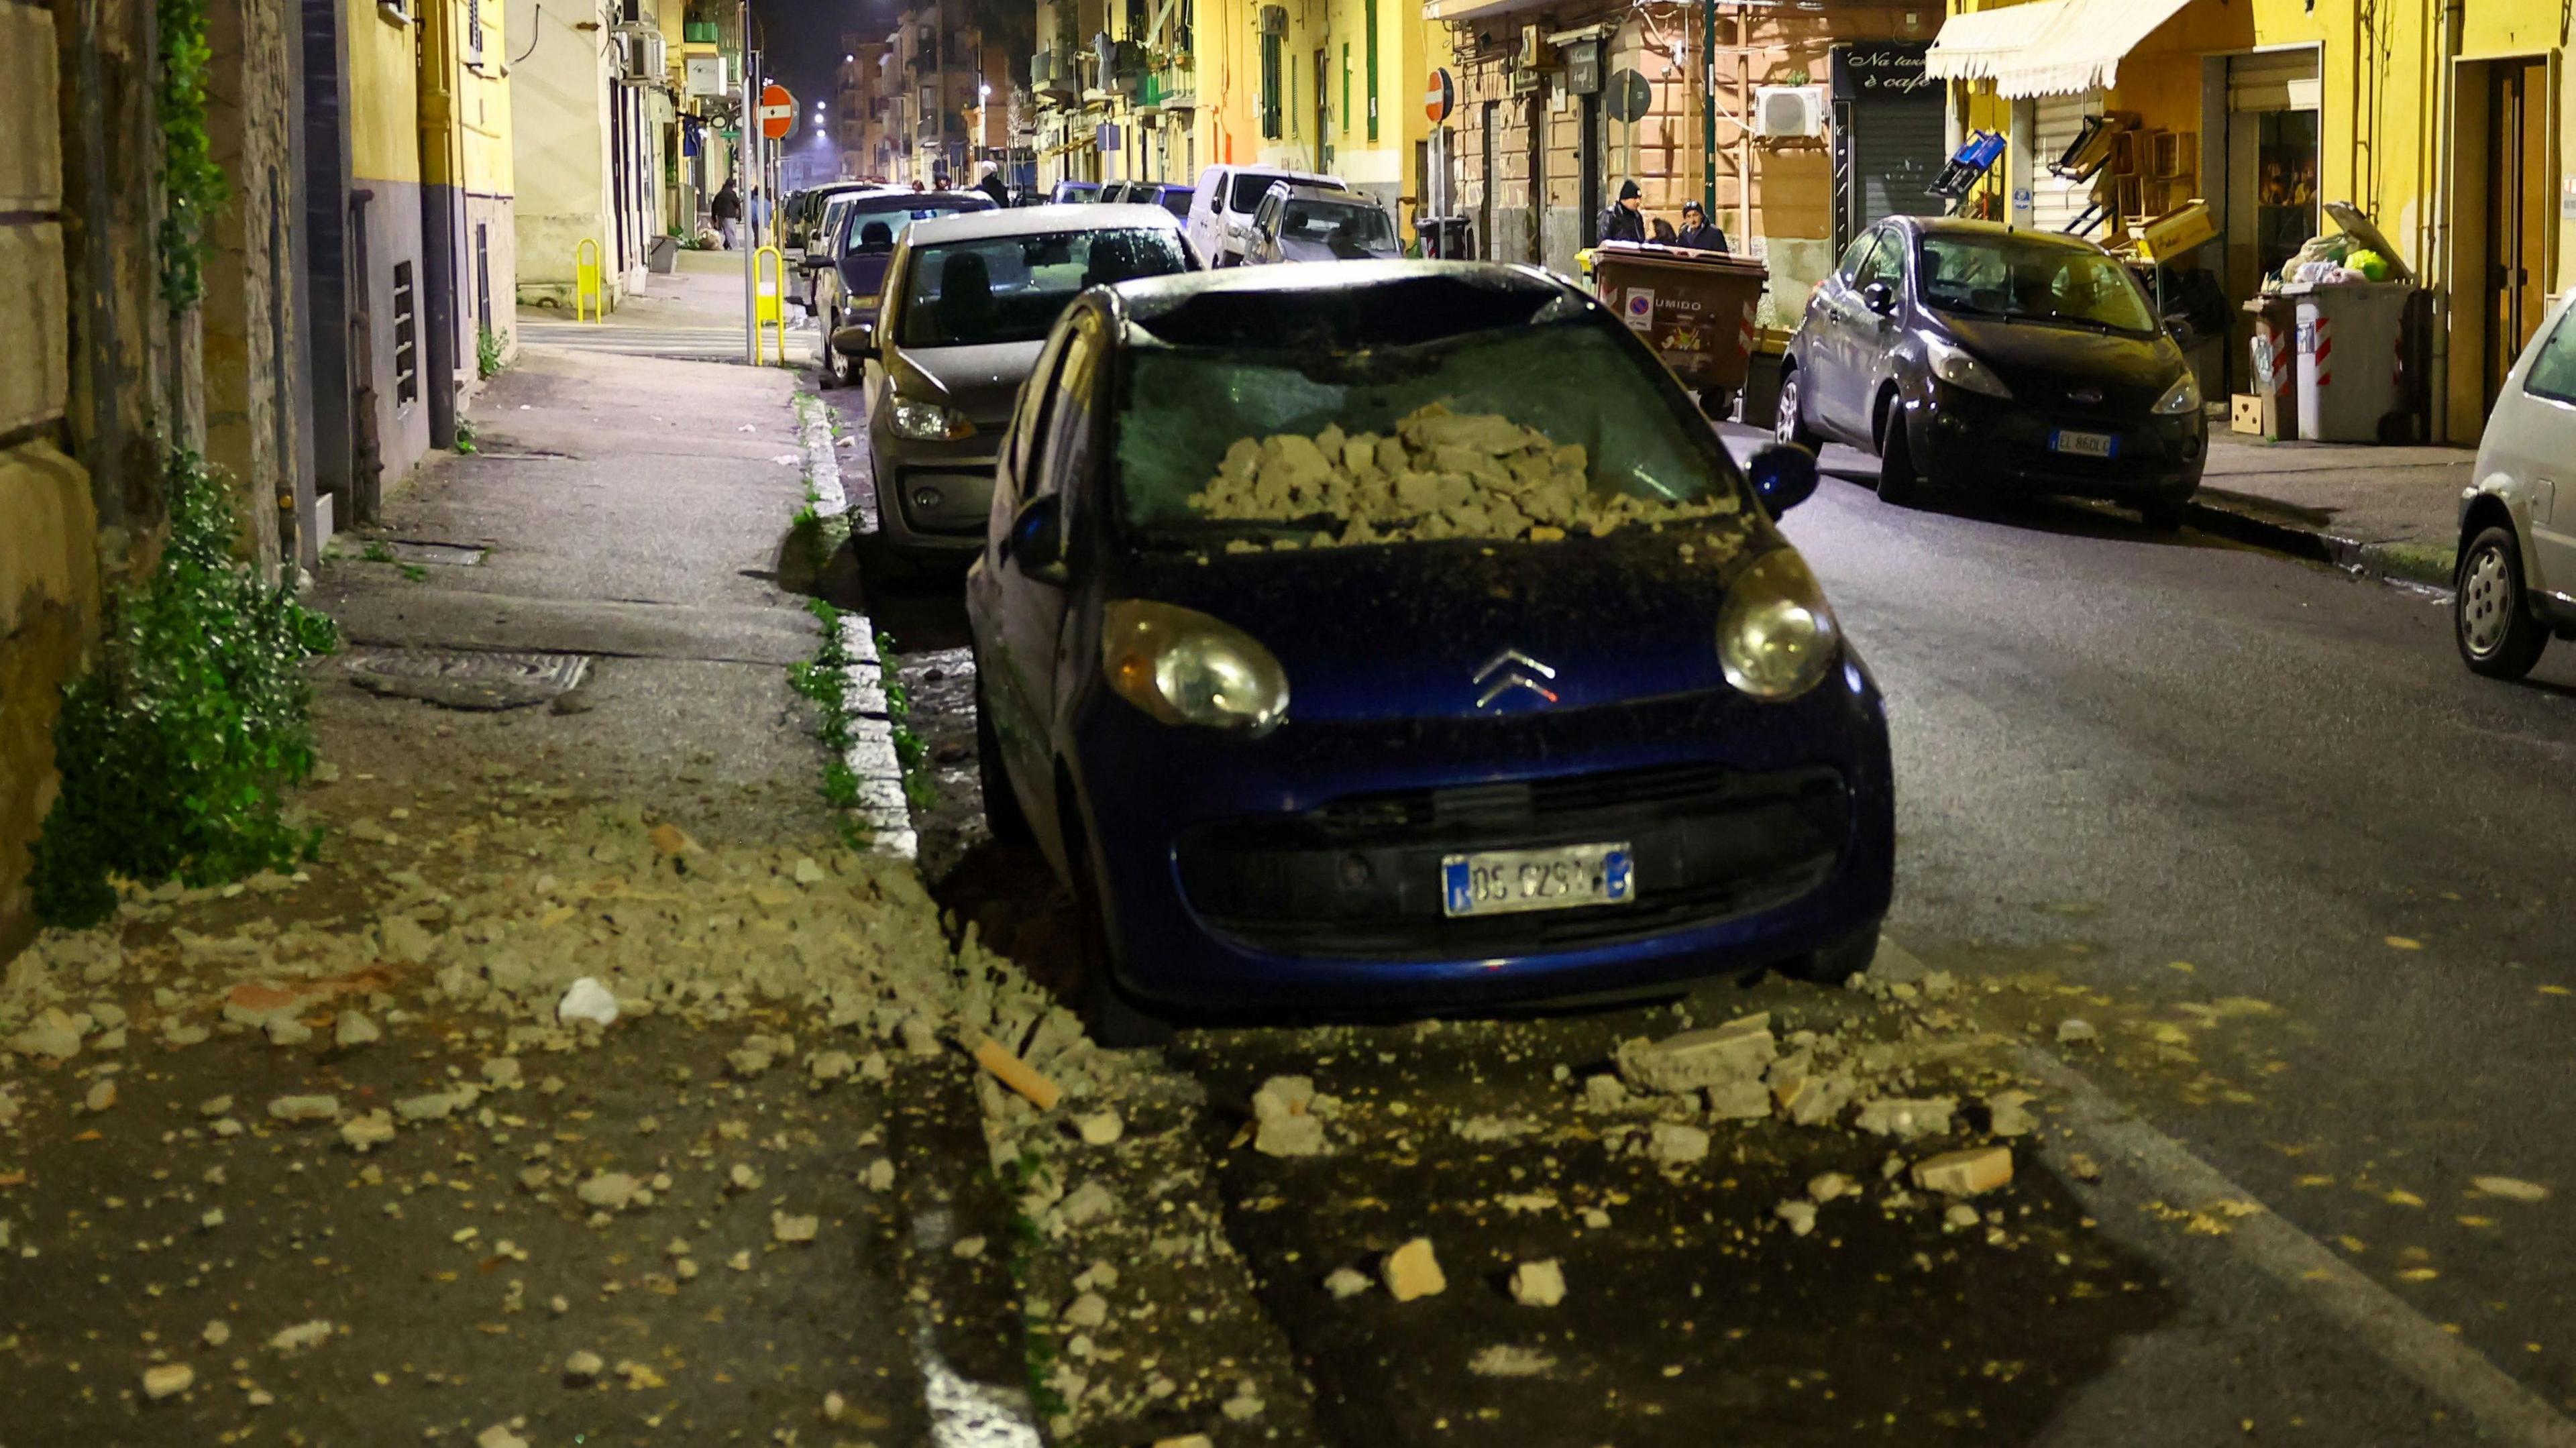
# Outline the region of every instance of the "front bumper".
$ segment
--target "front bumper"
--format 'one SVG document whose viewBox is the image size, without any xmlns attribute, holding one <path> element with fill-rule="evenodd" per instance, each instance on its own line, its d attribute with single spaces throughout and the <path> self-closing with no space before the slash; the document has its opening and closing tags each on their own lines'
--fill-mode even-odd
<svg viewBox="0 0 2576 1448">
<path fill-rule="evenodd" d="M 1333 1013 L 1488 1007 L 1529 1000 L 1620 995 L 1777 963 L 1839 942 L 1883 917 L 1893 890 L 1892 790 L 1883 709 L 1866 672 L 1849 661 L 1805 698 L 1767 706 L 1725 691 L 1554 713 L 1364 724 L 1289 724 L 1260 742 L 1158 726 L 1114 700 L 1095 704 L 1077 732 L 1083 815 L 1126 990 L 1150 1002 L 1197 1011 L 1284 1009 Z M 1444 854 L 1616 840 L 1631 845 L 1638 891 L 1631 903 L 1452 920 L 1442 913 L 1439 863 Z"/>
<path fill-rule="evenodd" d="M 1941 384 L 1931 384 L 1921 397 L 1907 399 L 1909 438 L 1928 478 L 1942 485 L 2064 494 L 2124 501 L 2179 501 L 2197 489 L 2206 459 L 2206 421 L 2196 416 L 2117 415 L 2045 410 Z M 2062 453 L 2051 448 L 2051 436 L 2060 430 L 2111 435 L 2116 439 L 2114 455 L 2106 458 Z"/>
<path fill-rule="evenodd" d="M 966 554 L 980 548 L 986 539 L 997 460 L 993 451 L 1000 431 L 998 426 L 957 442 L 927 442 L 898 438 L 881 424 L 871 422 L 871 473 L 877 499 L 880 532 L 897 551 L 918 554 Z"/>
</svg>

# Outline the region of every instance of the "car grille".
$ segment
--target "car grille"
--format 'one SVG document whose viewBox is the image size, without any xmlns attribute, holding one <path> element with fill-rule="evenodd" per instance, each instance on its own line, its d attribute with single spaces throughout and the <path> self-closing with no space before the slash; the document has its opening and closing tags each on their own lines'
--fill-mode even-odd
<svg viewBox="0 0 2576 1448">
<path fill-rule="evenodd" d="M 1754 775 L 1711 765 L 1688 765 L 1351 797 L 1300 814 L 1220 821 L 1185 831 L 1177 846 L 1183 895 L 1209 928 L 1250 948 L 1284 954 L 1395 960 L 1458 959 L 1527 954 L 1647 938 L 1757 912 L 1811 892 L 1831 874 L 1848 832 L 1849 802 L 1841 776 L 1826 768 Z M 1441 861 L 1448 854 L 1620 840 L 1630 843 L 1638 880 L 1636 899 L 1624 904 L 1454 920 L 1443 913 Z"/>
</svg>

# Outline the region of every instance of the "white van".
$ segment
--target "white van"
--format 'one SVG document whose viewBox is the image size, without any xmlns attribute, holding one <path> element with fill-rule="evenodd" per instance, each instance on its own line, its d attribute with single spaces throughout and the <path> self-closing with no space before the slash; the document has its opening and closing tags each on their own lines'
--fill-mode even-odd
<svg viewBox="0 0 2576 1448">
<path fill-rule="evenodd" d="M 1204 168 L 1192 198 L 1185 228 L 1188 240 L 1209 268 L 1241 265 L 1255 212 L 1274 184 L 1283 183 L 1342 191 L 1350 189 L 1341 178 L 1274 167 L 1217 165 Z"/>
</svg>

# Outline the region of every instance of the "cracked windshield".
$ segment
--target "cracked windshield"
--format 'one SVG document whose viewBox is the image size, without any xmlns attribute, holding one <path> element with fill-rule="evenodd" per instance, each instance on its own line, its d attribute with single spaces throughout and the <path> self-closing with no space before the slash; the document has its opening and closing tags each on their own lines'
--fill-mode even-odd
<svg viewBox="0 0 2576 1448">
<path fill-rule="evenodd" d="M 2560 183 L 2558 9 L 2376 10 L 2325 0 L 2015 0 L 1901 11 L 1852 3 L 632 0 L 590 9 L 468 1 L 0 0 L 0 338 L 0 1448 L 769 1446 L 773 1448 L 2127 1448 L 2576 1446 L 2576 917 L 2559 904 L 2576 866 L 2576 538 L 2554 495 L 2576 441 L 2576 248 Z"/>
</svg>

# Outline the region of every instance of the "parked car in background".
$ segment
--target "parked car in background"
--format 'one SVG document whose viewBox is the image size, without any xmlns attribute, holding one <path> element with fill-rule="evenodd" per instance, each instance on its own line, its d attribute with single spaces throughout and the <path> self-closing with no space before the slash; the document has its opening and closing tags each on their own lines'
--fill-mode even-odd
<svg viewBox="0 0 2576 1448">
<path fill-rule="evenodd" d="M 1929 489 L 2055 493 L 2104 498 L 2134 507 L 2154 526 L 2178 526 L 2204 468 L 2208 427 L 2196 377 L 2127 266 L 2084 239 L 1966 220 L 1892 216 L 1863 232 L 1816 290 L 1784 358 L 1776 426 L 1780 440 L 1811 446 L 1826 437 L 1878 452 L 1881 462 L 1878 495 L 1888 503 L 1918 503 Z"/>
<path fill-rule="evenodd" d="M 1278 182 L 1258 206 L 1245 246 L 1245 264 L 1309 261 L 1390 259 L 1402 256 L 1402 246 L 1391 218 L 1376 201 L 1353 193 Z"/>
<path fill-rule="evenodd" d="M 1137 194 L 1130 197 L 1132 202 L 1160 205 L 1186 224 L 1195 193 L 1194 187 L 1173 183 L 1156 183 L 1150 188 L 1150 194 Z"/>
<path fill-rule="evenodd" d="M 864 364 L 869 458 L 883 540 L 898 556 L 963 558 L 982 545 L 996 454 L 1017 394 L 1060 314 L 1085 288 L 1188 270 L 1196 266 L 1175 218 L 1155 206 L 1038 207 L 920 220 L 910 226 L 886 268 L 884 302 L 876 317 L 831 335 L 834 350 Z"/>
<path fill-rule="evenodd" d="M 1202 171 L 1191 198 L 1186 223 L 1191 243 L 1212 268 L 1242 264 L 1254 214 L 1273 185 L 1283 182 L 1335 191 L 1347 191 L 1347 185 L 1338 177 L 1270 167 L 1215 165 Z"/>
<path fill-rule="evenodd" d="M 1057 182 L 1048 199 L 1051 204 L 1080 204 L 1096 201 L 1101 189 L 1101 183 L 1086 181 L 1065 180 Z"/>
<path fill-rule="evenodd" d="M 986 811 L 997 837 L 1032 837 L 1072 890 L 1093 1032 L 1107 1044 L 1150 1037 L 1164 1012 L 1372 1012 L 1478 1008 L 1552 997 L 1674 993 L 1696 977 L 1776 966 L 1840 980 L 1869 963 L 1894 880 L 1891 764 L 1882 699 L 1776 517 L 1815 488 L 1812 455 L 1774 446 L 1740 469 L 1671 375 L 1615 315 L 1569 284 L 1526 268 L 1409 260 L 1251 269 L 1128 283 L 1083 294 L 1048 339 L 1001 443 L 989 533 L 967 579 Z M 1454 470 L 1425 498 L 1399 481 L 1436 465 Z"/>
<path fill-rule="evenodd" d="M 835 198 L 888 189 L 878 183 L 849 180 L 826 183 L 795 193 L 788 198 L 781 219 L 782 246 L 792 248 L 808 246 L 816 232 L 825 208 Z"/>
<path fill-rule="evenodd" d="M 1131 188 L 1137 184 L 1123 179 L 1116 179 L 1101 183 L 1098 194 L 1092 199 L 1099 204 L 1123 204 L 1128 201 Z"/>
<path fill-rule="evenodd" d="M 820 320 L 824 342 L 821 370 L 826 386 L 839 379 L 841 362 L 828 342 L 834 333 L 851 322 L 873 318 L 885 270 L 905 232 L 915 223 L 952 215 L 995 210 L 993 200 L 981 191 L 915 193 L 899 189 L 849 200 L 826 240 L 826 250 L 804 263 L 818 280 L 815 300 L 809 311 Z"/>
<path fill-rule="evenodd" d="M 2536 665 L 2551 637 L 2576 638 L 2576 472 L 2569 468 L 2576 451 L 2576 291 L 2569 292 L 2535 332 L 2502 384 L 2483 431 L 2470 486 L 2463 494 L 2455 578 L 2454 623 L 2460 655 L 2471 670 L 2491 678 L 2520 679 Z M 2563 515 L 2553 506 L 2558 477 L 2571 481 L 2570 507 Z"/>
</svg>

